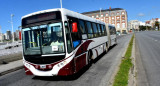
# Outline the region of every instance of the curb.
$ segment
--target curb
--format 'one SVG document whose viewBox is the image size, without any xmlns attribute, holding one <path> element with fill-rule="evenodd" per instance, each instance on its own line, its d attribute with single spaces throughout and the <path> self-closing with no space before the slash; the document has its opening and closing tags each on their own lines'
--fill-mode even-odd
<svg viewBox="0 0 160 86">
<path fill-rule="evenodd" d="M 126 46 L 124 51 L 121 57 L 121 58 L 118 63 L 115 69 L 115 70 L 112 75 L 110 80 L 109 81 L 108 85 L 106 86 L 113 86 L 114 80 L 117 73 L 119 69 L 119 67 L 123 58 L 124 58 L 126 52 L 129 45 L 129 44 L 128 42 L 127 46 Z M 133 34 L 132 33 L 132 35 L 133 35 Z M 131 35 L 131 37 L 132 37 L 132 36 Z M 130 39 L 131 41 L 131 38 Z M 130 41 L 129 40 L 129 42 L 130 42 Z"/>
<path fill-rule="evenodd" d="M 18 67 L 7 70 L 0 73 L 0 76 L 2 76 L 9 73 L 13 72 L 20 69 L 24 68 L 23 64 L 22 66 L 18 66 Z"/>
<path fill-rule="evenodd" d="M 131 57 L 133 66 L 131 68 L 129 71 L 129 77 L 128 82 L 128 86 L 137 86 L 136 76 L 137 72 L 136 68 L 137 70 L 136 63 L 135 50 L 135 37 L 134 37 L 132 49 L 132 53 Z"/>
</svg>

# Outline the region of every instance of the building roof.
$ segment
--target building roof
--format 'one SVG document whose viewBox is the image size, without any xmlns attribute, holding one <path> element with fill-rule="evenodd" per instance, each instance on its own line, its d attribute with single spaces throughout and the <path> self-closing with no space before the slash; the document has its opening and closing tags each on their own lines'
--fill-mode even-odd
<svg viewBox="0 0 160 86">
<path fill-rule="evenodd" d="M 123 10 L 125 9 L 119 8 L 112 8 L 114 9 L 109 9 L 101 10 L 101 12 L 110 11 Z M 84 12 L 81 14 L 87 14 L 100 12 L 100 10 L 96 10 L 96 11 Z"/>
</svg>

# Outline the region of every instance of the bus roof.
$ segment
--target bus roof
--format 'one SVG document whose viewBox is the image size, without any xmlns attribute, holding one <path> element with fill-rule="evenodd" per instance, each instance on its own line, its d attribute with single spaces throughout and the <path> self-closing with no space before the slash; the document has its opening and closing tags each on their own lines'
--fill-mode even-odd
<svg viewBox="0 0 160 86">
<path fill-rule="evenodd" d="M 73 11 L 67 10 L 69 9 L 59 8 L 54 8 L 56 9 L 52 9 L 44 10 L 36 12 L 23 16 L 22 19 L 25 18 L 35 15 L 43 13 L 57 11 L 61 11 L 64 16 L 69 16 L 74 17 L 80 19 L 87 20 L 88 21 L 95 22 L 103 24 L 105 24 L 105 23 L 99 20 L 89 17 L 79 13 Z"/>
</svg>

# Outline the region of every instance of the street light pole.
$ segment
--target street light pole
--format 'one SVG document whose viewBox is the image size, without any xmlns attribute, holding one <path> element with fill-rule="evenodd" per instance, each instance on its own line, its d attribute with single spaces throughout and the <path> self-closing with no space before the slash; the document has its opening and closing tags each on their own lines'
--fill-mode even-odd
<svg viewBox="0 0 160 86">
<path fill-rule="evenodd" d="M 61 10 L 62 8 L 62 0 L 60 0 Z"/>
<path fill-rule="evenodd" d="M 11 22 L 12 32 L 12 42 L 14 42 L 14 36 L 13 27 L 13 23 L 12 19 L 13 21 L 13 16 L 15 15 L 11 14 L 11 20 L 10 24 Z"/>
<path fill-rule="evenodd" d="M 103 8 L 100 8 L 100 20 L 101 18 L 101 9 Z"/>
<path fill-rule="evenodd" d="M 1 37 L 1 42 L 3 42 L 3 37 L 1 29 L 1 25 L 0 27 L 0 31 Z"/>
</svg>

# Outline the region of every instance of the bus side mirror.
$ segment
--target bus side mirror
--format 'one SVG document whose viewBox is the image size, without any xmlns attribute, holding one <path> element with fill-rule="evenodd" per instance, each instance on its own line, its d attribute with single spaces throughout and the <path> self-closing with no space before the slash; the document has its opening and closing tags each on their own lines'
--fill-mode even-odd
<svg viewBox="0 0 160 86">
<path fill-rule="evenodd" d="M 72 24 L 72 32 L 78 32 L 77 24 L 78 23 L 74 22 Z"/>
</svg>

